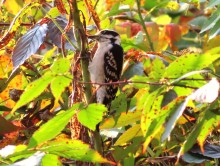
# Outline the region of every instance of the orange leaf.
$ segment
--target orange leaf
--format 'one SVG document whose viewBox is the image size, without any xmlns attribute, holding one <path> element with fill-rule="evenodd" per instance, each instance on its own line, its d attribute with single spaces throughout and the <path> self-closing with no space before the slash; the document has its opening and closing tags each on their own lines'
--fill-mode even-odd
<svg viewBox="0 0 220 166">
<path fill-rule="evenodd" d="M 98 15 L 94 9 L 93 4 L 92 6 L 92 1 L 90 0 L 85 0 L 85 3 L 89 12 L 90 13 L 92 18 L 96 25 L 99 30 L 100 30 L 100 20 Z"/>
<path fill-rule="evenodd" d="M 55 0 L 55 4 L 57 8 L 61 14 L 67 14 L 67 12 L 62 1 L 63 0 Z"/>
</svg>

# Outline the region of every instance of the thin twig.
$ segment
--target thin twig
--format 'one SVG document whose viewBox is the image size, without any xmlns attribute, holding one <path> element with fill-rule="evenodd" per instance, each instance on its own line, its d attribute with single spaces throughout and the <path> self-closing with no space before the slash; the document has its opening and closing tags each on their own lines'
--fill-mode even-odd
<svg viewBox="0 0 220 166">
<path fill-rule="evenodd" d="M 19 27 L 20 26 L 33 26 L 35 24 L 31 23 L 20 23 Z M 0 23 L 0 26 L 10 26 L 12 24 L 10 23 Z"/>
<path fill-rule="evenodd" d="M 150 48 L 153 52 L 154 50 L 153 43 L 152 42 L 149 34 L 146 27 L 145 22 L 142 16 L 141 9 L 141 7 L 140 0 L 136 0 L 138 10 L 138 14 L 141 22 L 141 24 L 143 28 L 145 33 L 150 46 Z"/>
<path fill-rule="evenodd" d="M 84 82 L 80 81 L 77 83 L 82 84 L 90 84 L 104 86 L 110 85 L 114 85 L 129 84 L 142 84 L 157 85 L 165 85 L 170 86 L 170 84 L 169 83 L 155 82 L 149 82 L 135 81 L 123 80 L 125 81 L 120 81 L 107 83 L 103 83 L 91 82 Z M 194 89 L 198 89 L 198 87 L 194 87 L 185 85 L 176 84 L 172 84 L 172 86 L 177 86 L 181 87 Z"/>
</svg>

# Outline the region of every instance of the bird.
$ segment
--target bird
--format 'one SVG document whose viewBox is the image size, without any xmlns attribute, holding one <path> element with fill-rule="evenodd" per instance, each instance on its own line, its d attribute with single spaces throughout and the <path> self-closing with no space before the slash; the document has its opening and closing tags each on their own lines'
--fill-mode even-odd
<svg viewBox="0 0 220 166">
<path fill-rule="evenodd" d="M 103 104 L 109 109 L 111 105 L 111 101 L 115 99 L 116 94 L 118 90 L 118 86 L 116 84 L 112 84 L 102 85 L 104 83 L 110 83 L 119 81 L 121 76 L 123 65 L 123 49 L 119 42 L 121 42 L 120 35 L 116 32 L 117 31 L 105 29 L 107 30 L 102 30 L 97 33 L 98 34 L 87 36 L 91 39 L 97 41 L 98 45 L 97 49 L 88 67 L 89 72 L 91 81 L 98 84 L 95 85 L 96 89 L 96 97 L 97 103 L 99 103 Z"/>
</svg>

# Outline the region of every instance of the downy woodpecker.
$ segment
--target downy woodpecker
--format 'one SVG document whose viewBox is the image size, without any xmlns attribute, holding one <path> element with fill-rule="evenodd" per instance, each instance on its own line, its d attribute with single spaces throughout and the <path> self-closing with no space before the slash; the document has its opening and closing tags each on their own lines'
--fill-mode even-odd
<svg viewBox="0 0 220 166">
<path fill-rule="evenodd" d="M 95 35 L 91 36 L 88 37 L 95 40 L 98 42 L 98 47 L 92 60 L 89 65 L 89 69 L 88 67 L 90 73 L 91 81 L 97 83 L 108 83 L 115 82 L 119 81 L 121 75 L 123 64 L 123 50 L 121 46 L 120 45 L 120 37 L 118 33 L 112 30 L 102 30 Z M 118 85 L 96 85 L 96 97 L 97 103 L 101 103 L 105 105 L 109 108 L 112 100 L 114 99 L 118 89 Z"/>
</svg>

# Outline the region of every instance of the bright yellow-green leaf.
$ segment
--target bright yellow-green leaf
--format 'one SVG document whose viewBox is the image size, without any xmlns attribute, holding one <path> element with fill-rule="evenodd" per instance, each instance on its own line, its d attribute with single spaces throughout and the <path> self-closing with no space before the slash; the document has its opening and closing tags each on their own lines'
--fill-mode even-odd
<svg viewBox="0 0 220 166">
<path fill-rule="evenodd" d="M 51 86 L 51 90 L 56 100 L 58 101 L 62 93 L 65 89 L 70 83 L 72 81 L 71 76 L 70 74 L 69 77 L 63 76 L 57 76 L 52 80 L 51 84 L 50 88 Z"/>
<path fill-rule="evenodd" d="M 5 7 L 6 5 L 7 10 L 12 14 L 16 15 L 21 9 L 23 5 L 23 0 L 5 0 L 4 5 Z"/>
<path fill-rule="evenodd" d="M 61 161 L 60 161 L 58 156 L 53 154 L 47 154 L 42 158 L 41 165 L 42 166 L 62 166 L 62 165 Z"/>
<path fill-rule="evenodd" d="M 57 115 L 46 123 L 41 126 L 32 136 L 29 142 L 28 147 L 28 148 L 32 148 L 37 146 L 41 144 L 46 141 L 50 140 L 56 137 L 66 126 L 71 118 L 75 113 L 75 110 L 78 109 L 78 108 L 80 104 L 76 104 L 68 110 L 63 113 Z"/>
<path fill-rule="evenodd" d="M 130 124 L 132 124 L 140 120 L 141 116 L 142 113 L 139 111 L 133 111 L 135 112 L 130 112 L 126 113 L 126 112 L 121 113 L 119 117 L 118 118 L 112 117 L 107 118 L 102 124 L 101 122 L 100 129 L 105 129 L 116 128 L 126 126 Z"/>
<path fill-rule="evenodd" d="M 108 110 L 107 109 L 104 105 L 103 105 L 94 103 L 89 105 L 87 105 L 89 106 L 85 108 L 80 110 L 77 115 L 78 115 L 78 119 L 80 123 L 92 130 L 94 131 L 96 129 L 96 125 L 101 121 L 103 117 L 103 113 Z"/>
<path fill-rule="evenodd" d="M 47 87 L 52 80 L 54 76 L 50 73 L 48 72 L 40 78 L 33 82 L 32 82 L 26 86 L 25 90 L 16 104 L 13 108 L 11 112 L 14 113 L 17 109 L 26 104 L 30 102 L 40 95 Z"/>
<path fill-rule="evenodd" d="M 188 137 L 181 148 L 179 152 L 179 156 L 188 151 L 197 141 L 203 152 L 203 146 L 207 137 L 219 124 L 220 118 L 218 106 L 217 102 L 215 103 L 213 103 L 210 107 L 210 109 L 207 109 L 205 112 L 201 113 L 196 125 L 193 130 L 189 135 Z M 216 105 L 217 107 L 217 109 L 212 107 Z"/>
<path fill-rule="evenodd" d="M 53 154 L 70 159 L 78 160 L 83 161 L 93 162 L 104 163 L 114 164 L 113 162 L 109 161 L 101 156 L 98 152 L 90 148 L 90 145 L 86 144 L 79 140 L 75 140 L 63 139 L 64 140 L 59 140 L 47 142 L 45 145 L 38 149 L 41 151 L 43 151 L 48 153 Z"/>
<path fill-rule="evenodd" d="M 143 135 L 140 127 L 140 124 L 137 124 L 133 126 L 124 132 L 118 139 L 115 143 L 114 146 L 122 145 L 128 142 L 133 138 L 138 136 L 142 136 Z"/>
<path fill-rule="evenodd" d="M 199 70 L 203 69 L 207 67 L 217 59 L 220 58 L 220 54 L 211 54 L 207 53 L 205 54 L 190 54 L 182 55 L 182 56 L 178 58 L 168 66 L 165 72 L 164 77 L 169 78 L 177 78 L 183 75 L 192 71 Z"/>
<path fill-rule="evenodd" d="M 166 14 L 162 15 L 161 15 L 153 19 L 153 21 L 160 25 L 165 25 L 171 23 L 171 19 L 172 20 L 170 16 Z"/>
<path fill-rule="evenodd" d="M 70 67 L 70 60 L 69 60 L 66 58 L 62 58 L 57 60 L 56 60 L 51 67 L 52 72 L 56 74 L 63 74 L 69 71 Z"/>
</svg>

